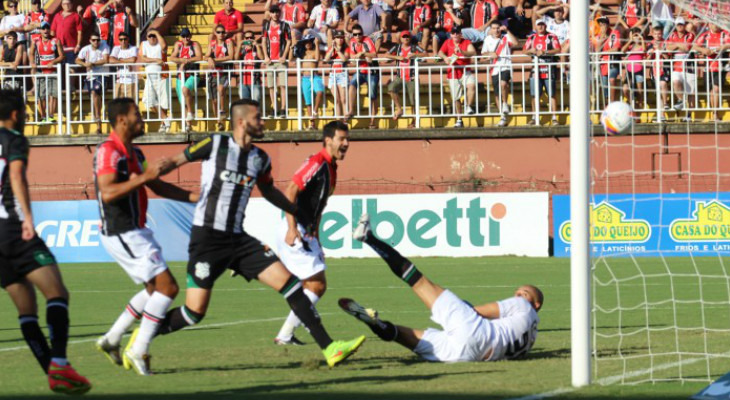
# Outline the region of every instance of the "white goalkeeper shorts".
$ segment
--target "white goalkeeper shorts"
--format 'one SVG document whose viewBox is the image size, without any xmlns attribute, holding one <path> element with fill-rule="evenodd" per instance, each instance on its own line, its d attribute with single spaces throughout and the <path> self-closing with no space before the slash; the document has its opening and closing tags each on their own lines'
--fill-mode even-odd
<svg viewBox="0 0 730 400">
<path fill-rule="evenodd" d="M 694 94 L 696 90 L 697 84 L 697 78 L 695 73 L 692 73 L 680 71 L 672 71 L 671 76 L 671 82 L 681 82 L 683 86 L 683 91 L 687 94 Z"/>
<path fill-rule="evenodd" d="M 297 240 L 293 246 L 288 245 L 285 240 L 288 229 L 288 223 L 284 218 L 277 233 L 276 246 L 277 244 L 277 253 L 280 259 L 289 271 L 294 275 L 301 280 L 305 280 L 326 269 L 324 254 L 318 239 L 310 235 L 305 236 L 305 232 L 302 226 L 298 225 L 297 226 L 303 241 Z"/>
<path fill-rule="evenodd" d="M 492 327 L 489 321 L 478 314 L 471 305 L 462 300 L 450 291 L 445 290 L 433 304 L 431 319 L 443 327 L 443 330 L 428 328 L 413 351 L 426 360 L 451 363 L 456 362 L 482 361 L 488 353 L 491 353 Z"/>
<path fill-rule="evenodd" d="M 137 284 L 145 283 L 150 281 L 168 268 L 162 256 L 161 248 L 154 238 L 151 230 L 147 228 L 143 228 L 125 232 L 120 234 L 107 236 L 102 234 L 100 236 L 102 244 L 108 253 L 125 271 L 133 281 Z"/>
</svg>

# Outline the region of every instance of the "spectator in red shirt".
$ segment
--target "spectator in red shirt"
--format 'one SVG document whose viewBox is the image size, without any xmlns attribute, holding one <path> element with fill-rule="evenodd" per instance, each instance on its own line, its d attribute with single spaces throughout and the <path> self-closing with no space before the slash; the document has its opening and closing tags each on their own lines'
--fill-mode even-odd
<svg viewBox="0 0 730 400">
<path fill-rule="evenodd" d="M 27 45 L 29 51 L 34 41 L 40 40 L 41 36 L 40 26 L 42 22 L 46 22 L 51 23 L 49 16 L 42 8 L 40 0 L 31 0 L 31 4 L 32 10 L 26 16 L 24 27 L 24 31 L 29 33 L 30 39 Z"/>
<path fill-rule="evenodd" d="M 454 27 L 458 26 L 462 26 L 463 22 L 461 10 L 454 9 L 453 0 L 445 0 L 443 4 L 443 9 L 438 11 L 434 28 L 435 31 L 432 40 L 432 47 L 433 57 L 436 57 L 442 43 L 451 38 L 451 32 Z"/>
<path fill-rule="evenodd" d="M 287 69 L 290 61 L 292 60 L 292 40 L 289 25 L 280 19 L 281 11 L 279 6 L 273 5 L 269 10 L 270 20 L 265 21 L 263 25 L 262 47 L 264 59 L 264 65 L 267 70 L 265 82 L 269 92 L 271 100 L 272 114 L 279 117 L 286 117 L 287 87 Z M 277 103 L 277 87 L 280 99 Z"/>
<path fill-rule="evenodd" d="M 693 50 L 703 55 L 710 60 L 707 67 L 709 71 L 707 81 L 710 93 L 710 106 L 713 110 L 711 116 L 711 121 L 718 121 L 717 109 L 720 105 L 719 100 L 719 92 L 723 88 L 725 79 L 724 78 L 725 73 L 721 70 L 720 61 L 716 60 L 722 57 L 723 53 L 730 48 L 730 32 L 723 30 L 715 24 L 710 23 L 709 30 L 700 35 L 693 46 Z"/>
<path fill-rule="evenodd" d="M 479 43 L 483 42 L 487 35 L 487 33 L 492 21 L 497 20 L 499 13 L 497 4 L 492 0 L 477 0 L 472 5 L 470 10 L 471 22 L 471 28 L 464 28 L 462 32 L 465 39 L 470 41 L 473 43 Z"/>
<path fill-rule="evenodd" d="M 452 38 L 445 41 L 440 50 L 438 56 L 451 67 L 447 69 L 447 74 L 454 111 L 457 117 L 454 127 L 459 128 L 463 127 L 461 98 L 465 96 L 466 100 L 466 114 L 470 115 L 475 113 L 472 107 L 475 98 L 476 86 L 476 78 L 473 70 L 470 66 L 472 62 L 470 58 L 476 54 L 476 50 L 470 41 L 463 38 L 461 27 L 456 27 L 451 32 Z"/>
<path fill-rule="evenodd" d="M 357 100 L 357 93 L 361 85 L 366 84 L 368 88 L 368 97 L 370 101 L 369 105 L 371 118 L 369 128 L 374 130 L 376 127 L 375 116 L 378 112 L 378 101 L 380 76 L 380 72 L 377 68 L 379 62 L 371 60 L 377 56 L 377 47 L 374 41 L 370 37 L 366 37 L 363 29 L 359 24 L 355 24 L 352 29 L 352 38 L 348 46 L 347 51 L 349 58 L 357 62 L 358 68 L 349 84 L 349 111 L 346 118 L 350 119 L 356 114 Z M 368 67 L 377 67 L 372 70 Z"/>
<path fill-rule="evenodd" d="M 112 27 L 111 20 L 111 13 L 114 8 L 114 2 L 111 0 L 104 2 L 104 0 L 94 0 L 85 10 L 82 17 L 82 21 L 84 25 L 93 24 L 93 33 L 100 35 L 101 40 L 111 44 L 110 40 Z"/>
<path fill-rule="evenodd" d="M 665 50 L 664 31 L 663 25 L 657 24 L 652 27 L 651 33 L 652 41 L 647 45 L 648 50 L 647 55 L 648 59 L 653 60 L 652 64 L 653 66 L 652 70 L 654 79 L 658 78 L 660 83 L 661 101 L 659 108 L 665 111 L 669 109 L 669 101 L 668 97 L 670 77 L 670 63 L 662 61 L 668 59 L 668 54 Z M 663 115 L 657 119 L 661 121 L 665 120 Z M 657 53 L 659 53 L 659 62 L 657 62 Z"/>
<path fill-rule="evenodd" d="M 675 111 L 681 111 L 685 106 L 685 96 L 690 108 L 694 107 L 694 95 L 697 81 L 694 64 L 686 61 L 689 57 L 695 39 L 695 35 L 686 29 L 686 21 L 682 16 L 675 19 L 675 31 L 671 34 L 667 40 L 666 49 L 673 53 L 674 63 L 671 75 L 672 84 L 677 101 L 674 106 Z M 684 119 L 688 121 L 691 120 L 689 111 Z"/>
<path fill-rule="evenodd" d="M 525 54 L 535 57 L 538 63 L 537 71 L 531 71 L 529 81 L 531 94 L 533 97 L 533 110 L 539 110 L 540 99 L 543 91 L 546 91 L 549 98 L 549 111 L 553 112 L 557 112 L 556 81 L 558 78 L 558 71 L 556 66 L 548 63 L 555 63 L 557 59 L 556 55 L 562 50 L 557 36 L 551 33 L 547 32 L 547 27 L 544 20 L 538 20 L 536 26 L 536 33 L 529 36 L 524 46 Z M 555 114 L 553 114 L 551 123 L 558 126 L 558 121 Z M 531 125 L 537 125 L 537 120 L 534 116 L 529 123 Z"/>
<path fill-rule="evenodd" d="M 635 26 L 631 31 L 628 41 L 621 49 L 621 53 L 626 54 L 626 60 L 631 62 L 626 63 L 623 73 L 623 94 L 625 98 L 630 99 L 630 103 L 633 109 L 642 108 L 643 104 L 643 88 L 645 80 L 645 70 L 643 61 L 646 56 L 646 45 L 639 26 Z M 634 107 L 635 103 L 637 107 Z"/>
<path fill-rule="evenodd" d="M 137 16 L 130 7 L 124 5 L 123 0 L 113 0 L 114 2 L 113 6 L 110 10 L 111 35 L 107 42 L 111 48 L 122 45 L 119 39 L 120 34 L 125 33 L 128 38 L 136 37 L 135 31 L 139 26 L 139 22 Z"/>
<path fill-rule="evenodd" d="M 281 19 L 289 25 L 294 40 L 298 40 L 301 39 L 303 30 L 306 29 L 309 16 L 305 9 L 304 5 L 300 2 L 296 2 L 295 0 L 287 0 L 285 4 L 279 5 L 282 13 Z"/>
<path fill-rule="evenodd" d="M 224 25 L 226 32 L 225 39 L 234 39 L 236 46 L 243 38 L 244 22 L 242 13 L 233 7 L 233 0 L 223 0 L 224 8 L 215 14 L 213 25 L 214 30 L 216 25 Z M 215 34 L 211 33 L 208 39 L 209 43 L 216 40 Z"/>
<path fill-rule="evenodd" d="M 621 56 L 620 52 L 621 48 L 621 32 L 617 29 L 611 29 L 609 26 L 609 21 L 607 17 L 598 18 L 599 30 L 598 36 L 593 39 L 593 51 L 601 54 L 600 57 L 600 67 L 601 84 L 603 87 L 603 95 L 608 104 L 617 99 L 619 95 L 618 91 L 619 87 L 618 80 L 620 73 L 620 62 Z"/>
<path fill-rule="evenodd" d="M 420 47 L 427 50 L 430 40 L 431 32 L 431 28 L 435 20 L 435 16 L 434 12 L 429 4 L 429 0 L 417 0 L 417 4 L 414 5 L 411 15 L 411 38 L 418 43 Z"/>
<path fill-rule="evenodd" d="M 392 79 L 387 85 L 387 89 L 395 105 L 395 110 L 393 120 L 396 121 L 403 115 L 403 105 L 401 98 L 407 96 L 408 104 L 415 109 L 415 69 L 414 67 L 416 58 L 424 56 L 425 51 L 419 47 L 411 45 L 410 33 L 404 30 L 400 35 L 400 44 L 395 45 L 384 57 L 397 61 L 397 76 Z M 416 128 L 412 122 L 408 124 L 408 128 Z"/>
<path fill-rule="evenodd" d="M 81 48 L 81 44 L 83 27 L 80 15 L 72 10 L 72 4 L 71 0 L 63 0 L 61 4 L 62 6 L 62 11 L 54 16 L 51 27 L 51 31 L 54 37 L 58 38 L 64 54 L 65 62 L 69 64 L 74 63 L 77 55 Z"/>
<path fill-rule="evenodd" d="M 636 27 L 643 28 L 648 21 L 646 16 L 645 7 L 636 0 L 625 0 L 618 15 L 618 23 L 622 25 L 627 30 Z"/>
</svg>

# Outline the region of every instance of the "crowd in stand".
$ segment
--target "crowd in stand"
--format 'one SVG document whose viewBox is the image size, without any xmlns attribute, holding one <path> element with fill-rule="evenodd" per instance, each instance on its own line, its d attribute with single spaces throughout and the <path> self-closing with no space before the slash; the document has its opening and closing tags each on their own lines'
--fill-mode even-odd
<svg viewBox="0 0 730 400">
<path fill-rule="evenodd" d="M 42 122 L 54 123 L 57 103 L 56 65 L 73 64 L 91 73 L 82 86 L 72 88 L 90 93 L 94 122 L 101 131 L 102 93 L 110 90 L 114 97 L 131 96 L 138 86 L 138 71 L 145 71 L 143 102 L 159 113 L 163 131 L 169 130 L 171 76 L 178 80 L 174 86 L 188 122 L 195 121 L 194 96 L 205 86 L 223 130 L 228 89 L 233 87 L 240 96 L 260 100 L 267 94 L 268 116 L 286 117 L 288 74 L 298 58 L 303 72 L 299 88 L 313 128 L 328 89 L 334 101 L 336 115 L 347 121 L 358 113 L 360 87 L 366 86 L 371 127 L 375 127 L 383 87 L 393 101 L 393 119 L 402 118 L 406 106 L 416 104 L 416 62 L 443 64 L 457 127 L 464 126 L 460 116 L 478 113 L 475 97 L 487 87 L 502 116 L 498 125 L 506 126 L 510 109 L 508 96 L 513 75 L 512 51 L 519 49 L 537 65 L 526 78 L 532 107 L 539 108 L 543 93 L 548 98 L 542 109 L 557 111 L 557 85 L 569 82 L 569 70 L 564 64 L 570 44 L 569 0 L 316 0 L 305 3 L 295 0 L 265 0 L 265 16 L 260 30 L 244 26 L 245 15 L 234 8 L 233 0 L 224 0 L 206 45 L 196 42 L 187 26 L 180 30 L 179 39 L 170 50 L 159 30 L 147 29 L 138 47 L 132 44 L 139 28 L 138 19 L 124 0 L 96 0 L 87 7 L 75 6 L 72 0 L 62 0 L 62 10 L 51 17 L 43 11 L 40 0 L 31 0 L 32 11 L 25 15 L 18 13 L 16 0 L 6 1 L 7 14 L 0 22 L 0 33 L 4 38 L 0 58 L 5 86 L 24 86 L 39 97 Z M 692 107 L 700 75 L 706 83 L 712 109 L 719 108 L 726 73 L 720 61 L 730 47 L 730 33 L 698 16 L 675 8 L 666 0 L 624 0 L 619 8 L 606 7 L 598 1 L 591 3 L 591 49 L 600 63 L 596 71 L 605 103 L 624 98 L 641 107 L 642 91 L 658 82 L 660 108 L 680 110 Z M 113 86 L 93 72 L 107 71 L 111 64 L 116 72 Z M 27 65 L 35 76 L 32 85 L 11 75 L 23 74 L 22 67 Z M 693 6 L 696 11 L 719 4 L 696 0 Z M 381 65 L 396 65 L 395 74 L 382 74 Z M 679 62 L 690 58 L 709 60 L 704 64 Z M 487 75 L 475 73 L 474 66 L 482 64 Z M 169 71 L 168 63 L 176 65 L 176 72 Z M 200 70 L 214 71 L 201 76 Z"/>
</svg>

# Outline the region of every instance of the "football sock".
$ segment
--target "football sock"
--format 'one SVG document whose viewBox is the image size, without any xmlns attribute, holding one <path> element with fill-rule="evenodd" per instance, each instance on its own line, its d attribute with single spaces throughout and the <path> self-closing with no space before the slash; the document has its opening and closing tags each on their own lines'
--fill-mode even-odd
<svg viewBox="0 0 730 400">
<path fill-rule="evenodd" d="M 181 306 L 168 311 L 157 332 L 158 335 L 168 334 L 179 330 L 185 327 L 195 325 L 199 323 L 204 318 L 205 314 L 201 314 L 191 310 L 184 306 Z"/>
<path fill-rule="evenodd" d="M 384 341 L 393 341 L 397 338 L 398 332 L 397 327 L 389 321 L 376 320 L 376 324 L 367 324 L 370 328 L 378 337 Z"/>
<path fill-rule="evenodd" d="M 132 350 L 135 354 L 140 355 L 147 354 L 149 350 L 149 345 L 152 338 L 156 335 L 161 323 L 165 317 L 165 313 L 172 303 L 173 299 L 155 290 L 146 303 L 143 313 L 143 318 L 140 324 L 139 332 L 132 346 Z"/>
<path fill-rule="evenodd" d="M 55 298 L 47 300 L 46 321 L 48 326 L 51 348 L 51 356 L 54 362 L 61 363 L 66 357 L 66 349 L 68 340 L 69 326 L 68 303 L 67 299 L 61 298 Z"/>
<path fill-rule="evenodd" d="M 279 292 L 283 295 L 292 310 L 308 330 L 321 349 L 324 349 L 332 343 L 332 340 L 325 330 L 317 313 L 312 303 L 304 293 L 301 283 L 296 277 L 291 276 Z"/>
<path fill-rule="evenodd" d="M 388 265 L 394 274 L 412 287 L 422 276 L 420 272 L 414 265 L 391 246 L 384 242 L 376 238 L 373 234 L 368 234 L 364 241 L 380 255 Z"/>
<path fill-rule="evenodd" d="M 31 351 L 37 360 L 45 374 L 47 372 L 50 361 L 50 349 L 43 333 L 38 323 L 38 315 L 19 315 L 19 320 L 21 331 L 26 342 Z"/>
<path fill-rule="evenodd" d="M 277 338 L 285 340 L 290 340 L 293 336 L 294 330 L 302 324 L 299 319 L 293 311 L 290 311 L 288 316 L 281 328 L 277 336 Z M 310 300 L 313 306 L 317 306 L 316 305 L 320 298 L 313 292 L 307 289 L 303 289 L 304 293 Z"/>
<path fill-rule="evenodd" d="M 131 298 L 125 309 L 117 319 L 105 336 L 110 344 L 117 347 L 121 341 L 123 335 L 132 325 L 135 321 L 140 319 L 146 303 L 150 297 L 149 293 L 144 289 Z"/>
</svg>

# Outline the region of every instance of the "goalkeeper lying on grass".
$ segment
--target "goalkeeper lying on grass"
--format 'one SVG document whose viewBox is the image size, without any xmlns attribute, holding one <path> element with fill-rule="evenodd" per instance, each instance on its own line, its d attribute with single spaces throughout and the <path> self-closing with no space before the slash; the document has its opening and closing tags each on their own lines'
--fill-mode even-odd
<svg viewBox="0 0 730 400">
<path fill-rule="evenodd" d="M 521 358 L 531 349 L 536 339 L 539 320 L 537 313 L 543 304 L 543 294 L 537 287 L 530 285 L 521 286 L 516 291 L 514 297 L 474 307 L 459 298 L 453 293 L 433 283 L 420 273 L 413 264 L 389 245 L 376 238 L 371 231 L 368 216 L 363 215 L 353 233 L 353 238 L 368 244 L 384 259 L 394 273 L 413 288 L 416 294 L 432 312 L 432 320 L 441 325 L 443 330 L 429 328 L 424 331 L 397 325 L 379 319 L 375 310 L 365 308 L 351 299 L 339 299 L 339 305 L 343 310 L 368 325 L 373 332 L 384 341 L 394 341 L 411 350 L 426 360 L 444 362 L 489 361 Z"/>
</svg>

